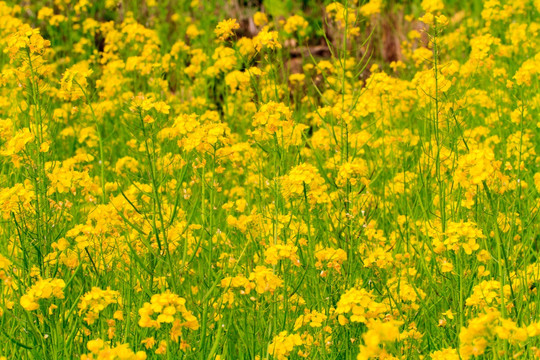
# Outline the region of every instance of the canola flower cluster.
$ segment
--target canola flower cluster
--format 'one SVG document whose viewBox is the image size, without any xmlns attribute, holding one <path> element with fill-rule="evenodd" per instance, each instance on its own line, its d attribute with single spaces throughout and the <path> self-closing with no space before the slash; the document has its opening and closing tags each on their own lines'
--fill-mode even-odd
<svg viewBox="0 0 540 360">
<path fill-rule="evenodd" d="M 383 0 L 330 2 L 306 1 L 312 7 L 269 6 L 226 17 L 229 7 L 198 0 L 182 3 L 147 0 L 132 8 L 128 2 L 73 0 L 27 2 L 22 5 L 0 1 L 0 359 L 322 359 L 475 359 L 540 358 L 540 263 L 539 259 L 540 157 L 537 153 L 540 125 L 540 0 L 488 0 L 461 8 L 449 0 L 419 0 L 402 5 Z"/>
</svg>

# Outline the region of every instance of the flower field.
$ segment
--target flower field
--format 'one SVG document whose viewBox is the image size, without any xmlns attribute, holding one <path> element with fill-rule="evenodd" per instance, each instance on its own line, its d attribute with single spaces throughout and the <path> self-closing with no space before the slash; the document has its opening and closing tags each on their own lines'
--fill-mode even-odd
<svg viewBox="0 0 540 360">
<path fill-rule="evenodd" d="M 315 359 L 540 359 L 540 258 L 540 0 L 293 1 L 289 0 L 120 0 L 0 1 L 0 359 L 159 359 L 256 360 Z"/>
</svg>

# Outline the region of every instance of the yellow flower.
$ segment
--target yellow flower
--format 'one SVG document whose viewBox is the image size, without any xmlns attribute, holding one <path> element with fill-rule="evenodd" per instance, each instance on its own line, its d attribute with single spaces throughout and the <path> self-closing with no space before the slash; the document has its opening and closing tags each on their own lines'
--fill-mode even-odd
<svg viewBox="0 0 540 360">
<path fill-rule="evenodd" d="M 441 272 L 445 273 L 452 272 L 454 268 L 454 265 L 445 258 L 441 261 Z"/>
<path fill-rule="evenodd" d="M 296 331 L 302 327 L 308 325 L 313 328 L 320 328 L 327 319 L 327 315 L 323 312 L 319 312 L 315 310 L 310 311 L 306 309 L 303 315 L 297 318 L 295 322 L 294 329 Z"/>
<path fill-rule="evenodd" d="M 367 323 L 369 319 L 377 318 L 387 308 L 382 304 L 374 301 L 374 297 L 371 292 L 369 292 L 364 289 L 360 289 L 352 288 L 342 295 L 336 306 L 335 314 L 342 315 L 351 313 L 350 321 L 353 322 Z M 346 318 L 340 320 L 340 324 L 347 324 L 348 322 Z"/>
<path fill-rule="evenodd" d="M 341 267 L 343 262 L 347 260 L 347 253 L 342 249 L 337 249 L 326 247 L 318 243 L 315 247 L 315 254 L 316 261 L 315 265 L 317 269 L 322 269 L 325 267 L 329 269 L 332 269 L 339 273 L 341 272 Z"/>
<path fill-rule="evenodd" d="M 278 49 L 282 47 L 278 40 L 278 32 L 269 30 L 268 26 L 265 26 L 253 39 L 254 46 L 256 51 L 259 52 L 264 49 L 267 48 L 271 50 Z"/>
<path fill-rule="evenodd" d="M 265 258 L 265 263 L 272 265 L 276 265 L 279 261 L 284 259 L 288 259 L 296 266 L 300 266 L 300 261 L 297 254 L 298 247 L 291 243 L 285 244 L 278 244 L 267 247 L 264 252 Z"/>
<path fill-rule="evenodd" d="M 27 289 L 25 294 L 21 297 L 20 302 L 21 305 L 25 310 L 30 311 L 37 310 L 39 307 L 38 301 L 42 299 L 48 299 L 53 298 L 62 299 L 64 298 L 64 294 L 63 290 L 65 286 L 64 280 L 60 279 L 40 279 L 33 285 Z"/>
<path fill-rule="evenodd" d="M 156 341 L 153 336 L 149 338 L 144 339 L 140 342 L 145 346 L 146 349 L 150 349 L 153 348 L 156 343 Z"/>
<path fill-rule="evenodd" d="M 436 12 L 444 9 L 444 4 L 442 0 L 422 0 L 421 5 L 423 10 L 428 13 L 434 13 Z"/>
<path fill-rule="evenodd" d="M 458 353 L 456 349 L 451 348 L 447 348 L 442 350 L 431 352 L 430 356 L 432 360 L 460 360 L 459 354 Z"/>
<path fill-rule="evenodd" d="M 268 353 L 272 356 L 278 360 L 287 360 L 294 348 L 303 344 L 301 337 L 297 334 L 290 334 L 285 330 L 274 337 L 272 341 L 268 346 Z"/>
<path fill-rule="evenodd" d="M 382 0 L 370 0 L 369 2 L 364 5 L 361 6 L 359 10 L 362 15 L 366 17 L 369 17 L 376 14 L 380 14 L 383 4 Z"/>
<path fill-rule="evenodd" d="M 253 17 L 254 23 L 256 26 L 260 27 L 264 26 L 268 23 L 268 19 L 266 14 L 259 11 L 255 13 Z"/>
<path fill-rule="evenodd" d="M 4 149 L 1 150 L 0 153 L 5 156 L 11 156 L 19 153 L 23 151 L 29 143 L 33 142 L 36 136 L 31 132 L 29 128 L 22 128 L 16 132 L 14 136 L 4 145 Z"/>
<path fill-rule="evenodd" d="M 103 290 L 97 287 L 93 287 L 92 290 L 83 295 L 80 300 L 78 307 L 79 307 L 79 316 L 84 314 L 86 323 L 90 325 L 93 324 L 101 312 L 111 304 L 121 304 L 120 292 L 109 289 Z"/>
<path fill-rule="evenodd" d="M 92 74 L 92 70 L 87 68 L 85 62 L 67 69 L 64 73 L 60 83 L 61 86 L 59 94 L 63 99 L 73 101 L 78 99 L 84 97 L 84 93 L 85 89 L 88 85 L 87 78 Z"/>
<path fill-rule="evenodd" d="M 240 25 L 238 24 L 236 19 L 229 19 L 219 22 L 214 31 L 214 32 L 221 41 L 224 41 L 233 35 L 233 31 L 240 28 Z"/>
<path fill-rule="evenodd" d="M 284 26 L 284 29 L 286 33 L 292 34 L 296 32 L 298 32 L 300 36 L 305 36 L 305 31 L 307 28 L 309 24 L 308 23 L 304 18 L 299 15 L 294 15 L 290 17 L 289 17 L 286 22 Z"/>
<path fill-rule="evenodd" d="M 50 41 L 44 39 L 40 34 L 39 29 L 33 29 L 27 24 L 23 24 L 17 32 L 11 34 L 7 39 L 7 45 L 4 50 L 4 52 L 9 54 L 10 59 L 13 61 L 19 52 L 26 49 L 32 54 L 41 55 L 50 45 Z"/>
<path fill-rule="evenodd" d="M 152 296 L 150 303 L 147 302 L 143 304 L 143 307 L 139 309 L 140 318 L 138 324 L 142 327 L 153 327 L 157 329 L 161 328 L 161 324 L 166 324 L 178 321 L 175 325 L 176 328 L 181 327 L 185 327 L 192 330 L 196 330 L 200 327 L 197 318 L 185 307 L 186 300 L 167 290 L 167 291 L 161 294 L 156 294 Z"/>
<path fill-rule="evenodd" d="M 397 341 L 400 335 L 399 326 L 403 323 L 398 321 L 392 320 L 385 322 L 378 320 L 373 320 L 367 324 L 368 331 L 363 334 L 362 337 L 365 344 L 360 346 L 360 351 L 357 357 L 357 360 L 365 360 L 375 358 L 385 358 L 390 356 L 385 349 L 386 343 Z"/>
<path fill-rule="evenodd" d="M 139 351 L 136 353 L 130 349 L 129 344 L 117 344 L 116 346 L 112 347 L 101 339 L 97 339 L 88 341 L 87 347 L 91 354 L 85 354 L 81 356 L 81 359 L 95 360 L 144 360 L 148 357 L 144 351 Z"/>
<path fill-rule="evenodd" d="M 262 266 L 258 266 L 250 273 L 249 280 L 255 284 L 255 289 L 257 293 L 262 294 L 266 292 L 274 293 L 277 288 L 282 287 L 284 281 L 274 274 L 273 270 Z"/>
</svg>

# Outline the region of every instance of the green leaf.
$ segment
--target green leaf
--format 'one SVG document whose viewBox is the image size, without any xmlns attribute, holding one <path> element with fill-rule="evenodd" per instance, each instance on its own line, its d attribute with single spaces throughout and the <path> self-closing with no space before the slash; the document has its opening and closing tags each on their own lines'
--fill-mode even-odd
<svg viewBox="0 0 540 360">
<path fill-rule="evenodd" d="M 290 0 L 263 0 L 263 4 L 266 10 L 272 17 L 277 18 L 282 16 L 286 16 L 290 14 L 293 8 L 293 2 Z"/>
</svg>

